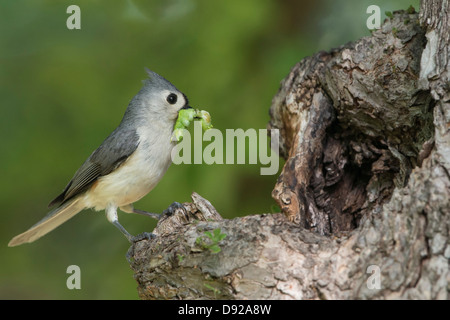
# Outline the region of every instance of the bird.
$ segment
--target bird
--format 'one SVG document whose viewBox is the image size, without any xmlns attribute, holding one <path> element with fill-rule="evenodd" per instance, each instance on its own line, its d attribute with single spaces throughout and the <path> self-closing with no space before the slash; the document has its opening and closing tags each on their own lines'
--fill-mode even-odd
<svg viewBox="0 0 450 320">
<path fill-rule="evenodd" d="M 135 209 L 133 203 L 137 201 L 149 193 L 163 177 L 172 162 L 171 154 L 176 142 L 171 139 L 176 121 L 180 110 L 191 108 L 187 97 L 165 78 L 146 68 L 147 76 L 140 91 L 134 96 L 128 105 L 119 125 L 84 162 L 64 189 L 57 197 L 50 202 L 49 207 L 57 206 L 43 218 L 24 232 L 12 238 L 7 245 L 11 247 L 35 241 L 56 228 L 80 212 L 86 209 L 93 209 L 97 211 L 105 211 L 107 219 L 124 234 L 128 241 L 133 242 L 140 239 L 133 236 L 118 222 L 118 209 L 126 213 L 136 213 L 159 219 L 165 214 L 170 213 L 179 208 L 185 209 L 180 203 L 175 202 L 161 214 Z M 144 237 L 154 236 L 150 233 L 143 233 Z"/>
</svg>

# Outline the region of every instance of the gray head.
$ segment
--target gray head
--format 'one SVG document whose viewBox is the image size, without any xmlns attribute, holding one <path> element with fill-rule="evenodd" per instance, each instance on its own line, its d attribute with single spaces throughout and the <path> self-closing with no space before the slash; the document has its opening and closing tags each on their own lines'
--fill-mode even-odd
<svg viewBox="0 0 450 320">
<path fill-rule="evenodd" d="M 175 122 L 178 116 L 178 112 L 182 109 L 190 108 L 187 97 L 181 92 L 170 82 L 158 74 L 146 68 L 148 78 L 142 82 L 144 83 L 142 88 L 138 93 L 131 101 L 125 113 L 123 120 L 124 121 L 130 120 L 134 122 L 158 121 L 169 122 Z"/>
</svg>

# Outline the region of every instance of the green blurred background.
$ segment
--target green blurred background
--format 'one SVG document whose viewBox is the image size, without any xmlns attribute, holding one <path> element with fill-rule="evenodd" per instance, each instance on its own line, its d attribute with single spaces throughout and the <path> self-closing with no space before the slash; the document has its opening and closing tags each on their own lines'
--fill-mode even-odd
<svg viewBox="0 0 450 320">
<path fill-rule="evenodd" d="M 215 127 L 222 130 L 229 128 L 265 128 L 269 120 L 268 109 L 281 81 L 299 60 L 320 50 L 326 50 L 370 34 L 366 27 L 366 8 L 373 4 L 380 5 L 383 20 L 387 11 L 419 6 L 419 0 L 356 1 L 224 0 L 157 0 L 73 1 L 0 0 L 0 82 L 1 120 L 0 195 L 2 221 L 0 225 L 0 299 L 137 299 L 136 283 L 125 257 L 129 245 L 123 236 L 105 218 L 103 212 L 85 211 L 35 243 L 9 249 L 6 244 L 15 235 L 25 230 L 45 215 L 48 202 L 60 192 L 84 160 L 118 124 L 128 103 L 140 88 L 145 66 L 167 78 L 189 97 L 192 106 L 210 111 Z M 137 208 L 160 213 L 174 201 L 189 201 L 193 190 L 207 198 L 225 218 L 271 212 L 275 204 L 270 195 L 278 175 L 260 176 L 260 165 L 172 165 L 164 178 L 152 192 L 136 204 Z M 155 222 L 145 217 L 120 213 L 119 219 L 131 234 L 152 230 Z M 81 30 L 68 30 L 66 7 L 75 3 L 81 7 Z M 81 290 L 67 290 L 68 265 L 78 265 L 81 269 Z"/>
</svg>

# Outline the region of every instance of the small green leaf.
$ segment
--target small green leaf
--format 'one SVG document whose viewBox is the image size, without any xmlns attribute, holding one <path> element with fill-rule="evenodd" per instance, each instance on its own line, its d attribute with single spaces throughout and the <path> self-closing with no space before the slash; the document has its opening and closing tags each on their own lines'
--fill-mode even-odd
<svg viewBox="0 0 450 320">
<path fill-rule="evenodd" d="M 221 233 L 221 229 L 217 228 L 212 231 L 212 234 L 210 231 L 206 231 L 202 234 L 205 236 L 210 240 L 206 241 L 205 240 L 203 236 L 198 237 L 195 242 L 198 245 L 204 249 L 208 249 L 209 250 L 213 253 L 217 253 L 221 251 L 221 249 L 219 245 L 218 245 L 220 241 L 224 239 L 227 235 L 223 233 Z"/>
<path fill-rule="evenodd" d="M 212 286 L 206 283 L 204 283 L 204 286 L 210 290 L 212 290 L 214 292 L 214 296 L 216 296 L 216 294 L 220 294 L 222 292 L 219 289 L 215 288 Z"/>
<path fill-rule="evenodd" d="M 392 32 L 395 38 L 396 36 L 397 38 L 398 29 L 394 27 L 393 29 L 392 27 Z"/>
<path fill-rule="evenodd" d="M 414 14 L 415 13 L 415 9 L 411 4 L 407 10 L 407 13 L 410 14 Z"/>
<path fill-rule="evenodd" d="M 224 239 L 227 235 L 225 234 L 220 234 L 218 237 L 218 242 L 219 242 Z"/>
<path fill-rule="evenodd" d="M 393 18 L 393 13 L 389 11 L 385 11 L 385 15 L 391 19 Z"/>
<path fill-rule="evenodd" d="M 212 232 L 206 231 L 204 233 L 209 239 L 213 240 L 213 235 L 210 233 Z"/>
<path fill-rule="evenodd" d="M 209 250 L 213 253 L 219 253 L 221 250 L 221 248 L 216 244 L 212 245 L 209 248 Z"/>
</svg>

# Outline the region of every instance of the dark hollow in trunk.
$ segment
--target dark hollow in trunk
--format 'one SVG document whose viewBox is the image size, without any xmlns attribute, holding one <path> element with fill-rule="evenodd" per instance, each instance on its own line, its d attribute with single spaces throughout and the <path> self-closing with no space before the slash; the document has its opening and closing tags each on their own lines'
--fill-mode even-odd
<svg viewBox="0 0 450 320">
<path fill-rule="evenodd" d="M 357 227 L 361 218 L 389 201 L 395 187 L 405 187 L 412 168 L 421 164 L 424 148 L 430 151 L 433 140 L 433 102 L 429 91 L 419 89 L 420 55 L 426 43 L 425 30 L 420 26 L 418 15 L 411 10 L 395 12 L 395 19 L 388 19 L 381 29 L 355 43 L 345 45 L 328 53 L 321 52 L 298 63 L 282 83 L 270 109 L 271 118 L 269 129 L 278 128 L 281 133 L 281 153 L 287 161 L 272 195 L 290 220 L 322 235 L 328 235 L 351 231 Z"/>
</svg>

